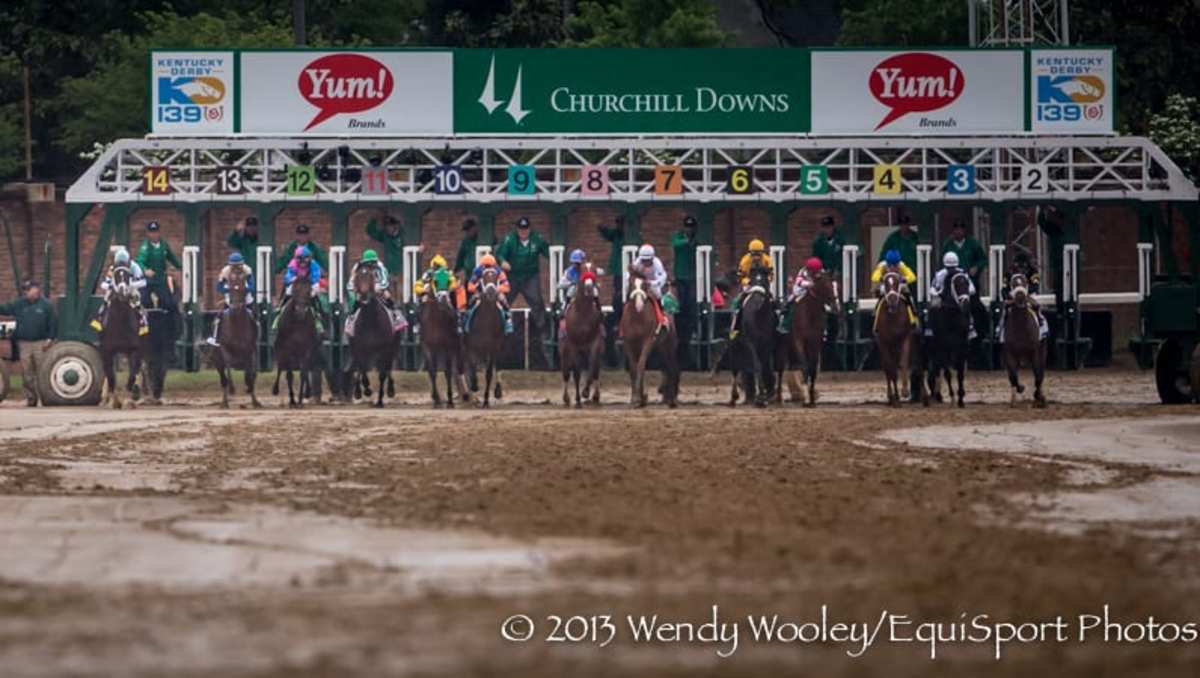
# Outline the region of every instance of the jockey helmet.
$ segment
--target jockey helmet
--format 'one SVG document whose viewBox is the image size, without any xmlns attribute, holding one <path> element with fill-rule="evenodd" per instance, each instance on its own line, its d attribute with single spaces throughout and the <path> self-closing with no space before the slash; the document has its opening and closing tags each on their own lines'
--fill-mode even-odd
<svg viewBox="0 0 1200 678">
<path fill-rule="evenodd" d="M 123 247 L 119 247 L 114 254 L 114 262 L 119 265 L 124 265 L 129 263 L 130 257 L 128 250 Z"/>
<path fill-rule="evenodd" d="M 362 258 L 364 262 L 378 262 L 378 256 L 375 250 L 371 249 L 368 249 L 363 252 L 363 256 Z"/>
<path fill-rule="evenodd" d="M 486 267 L 495 267 L 497 264 L 496 258 L 491 254 L 485 254 L 480 258 L 479 265 Z"/>
<path fill-rule="evenodd" d="M 762 240 L 758 239 L 752 239 L 749 244 L 749 252 L 756 253 L 765 251 L 765 245 Z"/>
<path fill-rule="evenodd" d="M 816 274 L 822 270 L 823 266 L 822 261 L 816 257 L 811 257 L 806 262 L 806 267 L 810 273 Z"/>
<path fill-rule="evenodd" d="M 296 246 L 296 248 L 294 251 L 294 257 L 300 259 L 310 257 L 311 253 L 309 249 L 305 246 Z"/>
<path fill-rule="evenodd" d="M 885 254 L 885 260 L 888 265 L 895 266 L 901 262 L 901 256 L 899 251 L 895 249 L 890 249 Z"/>
<path fill-rule="evenodd" d="M 959 266 L 959 260 L 957 254 L 954 252 L 946 252 L 943 258 L 943 265 L 947 268 L 955 268 Z"/>
<path fill-rule="evenodd" d="M 447 261 L 442 255 L 438 254 L 431 259 L 430 265 L 435 268 L 447 268 Z"/>
<path fill-rule="evenodd" d="M 228 258 L 228 264 L 240 264 L 244 262 L 244 258 L 240 252 L 235 251 L 230 254 Z"/>
<path fill-rule="evenodd" d="M 578 263 L 584 263 L 586 257 L 585 252 L 581 249 L 574 249 L 570 254 L 569 260 L 571 264 Z"/>
<path fill-rule="evenodd" d="M 655 251 L 653 246 L 649 244 L 643 244 L 638 251 L 638 259 L 644 261 L 649 261 L 655 259 Z"/>
</svg>

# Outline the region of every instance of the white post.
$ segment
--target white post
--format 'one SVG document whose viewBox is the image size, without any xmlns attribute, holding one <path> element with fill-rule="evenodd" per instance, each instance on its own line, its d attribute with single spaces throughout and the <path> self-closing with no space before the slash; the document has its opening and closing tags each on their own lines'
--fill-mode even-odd
<svg viewBox="0 0 1200 678">
<path fill-rule="evenodd" d="M 787 279 L 787 274 L 785 262 L 785 255 L 786 247 L 781 245 L 772 245 L 769 249 L 770 256 L 775 275 L 771 291 L 772 295 L 777 299 L 784 299 Z"/>
<path fill-rule="evenodd" d="M 273 261 L 273 247 L 269 245 L 259 245 L 256 249 L 255 284 L 255 294 L 256 302 L 260 304 L 270 304 L 272 299 Z"/>
<path fill-rule="evenodd" d="M 488 245 L 477 245 L 475 249 L 475 258 L 477 263 L 484 255 L 492 253 L 492 247 Z M 473 271 L 464 271 L 465 275 L 469 278 Z"/>
<path fill-rule="evenodd" d="M 1138 300 L 1142 302 L 1148 295 L 1151 289 L 1153 269 L 1152 262 L 1153 244 L 1148 242 L 1137 242 L 1138 260 Z"/>
<path fill-rule="evenodd" d="M 855 245 L 844 245 L 842 253 L 843 260 L 842 264 L 842 287 L 846 296 L 842 301 L 853 303 L 858 301 L 858 267 L 859 247 Z"/>
<path fill-rule="evenodd" d="M 183 256 L 182 265 L 182 282 L 183 286 L 182 295 L 183 304 L 198 302 L 199 298 L 199 283 L 198 266 L 199 246 L 185 245 L 182 252 Z"/>
<path fill-rule="evenodd" d="M 1063 245 L 1063 263 L 1062 296 L 1064 302 L 1078 301 L 1078 257 L 1080 245 L 1076 243 Z"/>
<path fill-rule="evenodd" d="M 565 301 L 564 296 L 564 291 L 558 288 L 558 283 L 564 273 L 565 267 L 565 245 L 553 245 L 549 247 L 549 276 L 548 282 L 549 290 L 546 298 L 552 300 L 562 303 Z"/>
<path fill-rule="evenodd" d="M 932 245 L 926 244 L 917 244 L 917 301 L 922 302 L 926 301 L 926 296 L 928 292 L 932 275 Z"/>
<path fill-rule="evenodd" d="M 1004 258 L 1006 246 L 993 244 L 989 249 L 989 261 L 988 296 L 992 299 L 997 299 L 1004 284 Z"/>
<path fill-rule="evenodd" d="M 420 264 L 420 246 L 405 246 L 402 253 L 403 257 L 403 267 L 401 279 L 402 291 L 402 299 L 405 303 L 409 303 L 413 301 L 413 285 L 416 279 L 420 274 L 419 266 Z"/>
<path fill-rule="evenodd" d="M 621 270 L 622 282 L 622 299 L 627 298 L 629 293 L 628 286 L 628 279 L 626 274 L 637 255 L 638 246 L 632 245 L 625 245 L 622 249 L 622 260 Z"/>
<path fill-rule="evenodd" d="M 330 247 L 329 254 L 330 271 L 329 276 L 330 285 L 329 294 L 329 300 L 330 304 L 344 303 L 346 287 L 346 246 L 335 245 Z"/>
<path fill-rule="evenodd" d="M 712 245 L 697 245 L 695 253 L 696 289 L 696 303 L 711 302 L 712 282 Z"/>
</svg>

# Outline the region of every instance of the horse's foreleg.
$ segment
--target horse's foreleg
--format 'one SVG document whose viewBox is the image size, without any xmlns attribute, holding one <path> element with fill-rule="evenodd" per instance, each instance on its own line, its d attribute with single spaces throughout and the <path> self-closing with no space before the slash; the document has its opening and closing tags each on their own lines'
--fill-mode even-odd
<svg viewBox="0 0 1200 678">
<path fill-rule="evenodd" d="M 252 407 L 256 409 L 262 408 L 262 404 L 257 398 L 255 391 L 255 386 L 257 375 L 257 369 L 253 363 L 244 372 L 244 381 L 247 393 L 250 397 Z"/>
<path fill-rule="evenodd" d="M 571 375 L 572 360 L 565 350 L 560 356 L 562 383 L 562 399 L 564 407 L 570 407 L 571 403 L 569 395 L 569 386 Z"/>
<path fill-rule="evenodd" d="M 594 343 L 589 359 L 589 375 L 588 384 L 585 395 L 590 394 L 590 401 L 594 404 L 600 404 L 600 386 L 601 364 L 604 348 L 603 341 L 598 341 Z"/>
<path fill-rule="evenodd" d="M 425 353 L 425 361 L 431 388 L 431 399 L 435 408 L 441 407 L 441 398 L 437 383 L 437 366 L 435 356 L 428 352 Z"/>
<path fill-rule="evenodd" d="M 965 358 L 959 360 L 956 366 L 957 384 L 957 404 L 960 408 L 965 407 L 965 403 L 964 399 L 965 395 L 964 383 L 965 373 Z"/>
<path fill-rule="evenodd" d="M 387 364 L 380 364 L 377 369 L 378 379 L 378 390 L 377 399 L 375 405 L 376 408 L 383 408 L 384 404 L 383 404 L 386 388 L 386 382 L 388 378 L 389 369 Z"/>
<path fill-rule="evenodd" d="M 495 367 L 495 359 L 493 355 L 487 362 L 487 366 L 485 372 L 485 386 L 482 407 L 486 409 L 490 407 L 490 401 L 493 379 L 498 376 Z M 565 393 L 565 385 L 564 390 Z"/>
<path fill-rule="evenodd" d="M 572 377 L 575 389 L 575 407 L 578 409 L 582 407 L 582 403 L 580 381 L 580 377 L 581 369 L 577 363 L 572 370 Z"/>
<path fill-rule="evenodd" d="M 1023 390 L 1019 380 L 1019 366 L 1015 358 L 1010 351 L 1006 348 L 1004 354 L 1004 358 L 1005 366 L 1010 386 L 1010 406 L 1015 407 L 1018 401 L 1018 396 Z"/>
<path fill-rule="evenodd" d="M 1039 350 L 1035 350 L 1034 355 L 1033 369 L 1035 382 L 1034 402 L 1034 406 L 1040 408 L 1046 407 L 1047 403 L 1043 390 L 1043 385 L 1045 373 L 1045 368 L 1044 355 Z"/>
<path fill-rule="evenodd" d="M 447 407 L 451 408 L 455 407 L 454 402 L 455 395 L 454 388 L 454 381 L 455 361 L 451 356 L 447 356 L 446 363 L 445 372 L 447 399 Z"/>
</svg>

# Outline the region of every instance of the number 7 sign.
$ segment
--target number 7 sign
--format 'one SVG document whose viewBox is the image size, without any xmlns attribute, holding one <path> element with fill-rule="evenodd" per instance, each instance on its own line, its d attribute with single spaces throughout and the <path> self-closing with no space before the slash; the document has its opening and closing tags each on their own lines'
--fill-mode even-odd
<svg viewBox="0 0 1200 678">
<path fill-rule="evenodd" d="M 664 195 L 683 194 L 682 166 L 677 165 L 657 165 L 655 168 L 655 194 Z"/>
</svg>

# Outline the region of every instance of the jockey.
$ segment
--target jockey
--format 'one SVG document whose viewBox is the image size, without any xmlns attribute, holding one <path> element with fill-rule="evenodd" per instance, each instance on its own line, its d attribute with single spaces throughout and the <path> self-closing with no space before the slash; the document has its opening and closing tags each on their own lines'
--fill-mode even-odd
<svg viewBox="0 0 1200 678">
<path fill-rule="evenodd" d="M 586 260 L 586 253 L 581 249 L 576 249 L 571 252 L 569 259 L 570 264 L 564 272 L 558 284 L 558 289 L 562 290 L 566 299 L 563 314 L 577 294 L 579 284 L 589 277 L 595 281 L 598 275 L 602 275 L 604 270 L 594 268 L 592 264 Z M 595 303 L 599 306 L 599 299 L 597 298 Z"/>
<path fill-rule="evenodd" d="M 737 338 L 740 313 L 740 306 L 751 286 L 751 273 L 757 270 L 766 270 L 768 277 L 768 287 L 765 291 L 769 299 L 770 295 L 770 285 L 774 278 L 773 264 L 762 240 L 755 238 L 748 244 L 748 251 L 741 259 L 738 266 L 738 276 L 742 289 L 741 293 L 735 299 L 732 308 L 733 312 L 729 337 L 731 341 Z"/>
<path fill-rule="evenodd" d="M 884 276 L 891 272 L 899 273 L 902 278 L 901 297 L 909 312 L 910 321 L 913 325 L 917 325 L 917 317 L 911 294 L 910 287 L 917 282 L 917 275 L 903 262 L 901 252 L 896 249 L 888 249 L 884 256 L 884 261 L 879 262 L 872 273 L 870 280 L 875 289 L 876 296 L 881 300 L 883 296 L 882 284 Z M 878 313 L 881 306 L 877 302 L 875 320 L 878 321 Z"/>
<path fill-rule="evenodd" d="M 206 340 L 207 344 L 214 347 L 219 346 L 217 339 L 221 319 L 229 312 L 231 305 L 229 293 L 228 280 L 233 270 L 241 269 L 246 284 L 245 303 L 247 310 L 254 301 L 255 287 L 252 267 L 245 263 L 243 255 L 239 251 L 234 251 L 229 255 L 227 265 L 223 267 L 219 273 L 215 287 L 218 294 L 224 298 L 224 306 L 214 322 L 211 334 Z"/>
<path fill-rule="evenodd" d="M 322 269 L 319 263 L 313 259 L 312 251 L 305 245 L 299 245 L 294 249 L 292 258 L 287 264 L 283 280 L 285 291 L 279 307 L 280 313 L 276 315 L 275 323 L 277 323 L 291 296 L 291 285 L 297 278 L 307 277 L 311 283 L 314 295 L 318 294 L 322 284 Z M 313 314 L 318 333 L 323 333 L 323 326 L 321 320 L 321 314 L 318 312 Z"/>
<path fill-rule="evenodd" d="M 662 306 L 662 299 L 668 278 L 664 267 L 661 261 L 656 255 L 653 246 L 649 244 L 644 244 L 639 248 L 637 257 L 624 275 L 627 284 L 633 274 L 637 274 L 646 281 L 658 323 L 656 334 L 666 330 L 669 325 L 669 319 Z"/>
<path fill-rule="evenodd" d="M 947 283 L 959 273 L 966 273 L 959 269 L 959 260 L 955 251 L 945 252 L 943 259 L 943 268 L 936 273 L 931 283 L 930 294 L 930 301 L 936 304 L 941 302 Z M 977 337 L 973 319 L 968 312 L 969 324 L 969 338 L 973 339 Z M 974 296 L 976 292 L 975 286 L 968 276 L 969 295 Z"/>
<path fill-rule="evenodd" d="M 363 252 L 361 260 L 355 264 L 352 270 L 356 272 L 361 268 L 370 268 L 374 274 L 376 282 L 375 287 L 379 293 L 384 303 L 389 309 L 395 307 L 389 291 L 390 279 L 390 274 L 383 262 L 379 260 L 377 252 L 372 249 L 368 249 Z M 356 297 L 351 312 L 352 316 L 361 306 L 360 300 Z M 353 275 L 347 283 L 347 291 L 354 292 Z"/>
<path fill-rule="evenodd" d="M 804 296 L 814 283 L 816 277 L 823 271 L 823 261 L 819 258 L 814 256 L 809 258 L 796 275 L 790 296 L 787 301 L 784 312 L 781 316 L 777 330 L 781 334 L 789 334 L 791 327 L 791 322 L 794 310 L 795 302 Z"/>
<path fill-rule="evenodd" d="M 125 267 L 129 269 L 131 280 L 129 284 L 130 293 L 129 298 L 139 315 L 139 336 L 147 335 L 149 331 L 146 313 L 141 303 L 141 290 L 146 287 L 147 282 L 141 267 L 136 261 L 132 261 L 128 250 L 123 247 L 118 247 L 113 254 L 113 262 L 100 286 L 105 293 L 104 298 L 101 304 L 90 323 L 91 327 L 98 332 L 103 329 L 101 321 L 105 314 L 112 293 L 114 268 Z"/>
<path fill-rule="evenodd" d="M 430 266 L 414 284 L 414 292 L 417 297 L 423 296 L 426 292 L 439 288 L 444 288 L 453 293 L 458 289 L 458 279 L 450 273 L 447 281 L 443 282 L 444 276 L 438 275 L 443 272 L 449 273 L 446 259 L 438 253 L 430 260 Z M 451 294 L 451 302 L 457 310 L 456 295 Z"/>
<path fill-rule="evenodd" d="M 511 290 L 507 276 L 504 270 L 499 266 L 495 256 L 489 253 L 480 258 L 478 264 L 472 273 L 467 285 L 469 293 L 474 296 L 463 319 L 461 330 L 465 332 L 469 330 L 471 320 L 481 299 L 476 293 L 482 283 L 484 274 L 488 272 L 495 272 L 498 295 L 498 303 L 504 322 L 505 334 L 512 334 L 514 329 L 508 304 L 507 297 Z"/>
<path fill-rule="evenodd" d="M 1040 276 L 1036 268 L 1029 259 L 1028 254 L 1018 253 L 1012 269 L 1001 287 L 1001 297 L 1004 303 L 1003 310 L 996 328 L 996 337 L 999 344 L 1004 342 L 1004 324 L 1012 301 L 1011 276 L 1018 274 L 1026 276 L 1029 307 L 1033 310 L 1039 326 L 1039 336 L 1042 340 L 1048 337 L 1048 323 L 1042 311 L 1040 304 L 1034 296 L 1040 292 Z"/>
</svg>

